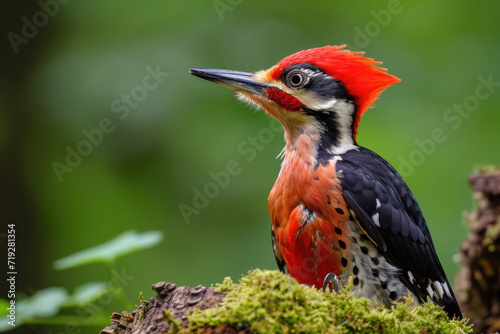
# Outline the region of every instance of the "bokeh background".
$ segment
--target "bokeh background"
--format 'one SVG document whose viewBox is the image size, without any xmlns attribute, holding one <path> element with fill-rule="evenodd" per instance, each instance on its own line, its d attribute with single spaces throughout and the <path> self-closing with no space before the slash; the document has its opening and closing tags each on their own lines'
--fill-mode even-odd
<svg viewBox="0 0 500 334">
<path fill-rule="evenodd" d="M 276 158 L 283 146 L 282 131 L 271 131 L 271 118 L 235 100 L 232 91 L 188 75 L 189 67 L 222 68 L 249 71 L 268 68 L 287 55 L 303 49 L 331 44 L 347 44 L 351 50 L 364 50 L 368 56 L 384 62 L 389 71 L 403 80 L 384 93 L 376 106 L 362 117 L 358 142 L 380 154 L 400 170 L 418 200 L 427 219 L 441 261 L 452 282 L 459 267 L 454 256 L 467 231 L 462 214 L 474 206 L 467 178 L 472 171 L 484 165 L 499 165 L 500 44 L 499 2 L 441 1 L 273 1 L 254 0 L 176 1 L 39 1 L 1 2 L 2 34 L 0 91 L 1 221 L 16 224 L 17 240 L 18 292 L 27 295 L 53 285 L 70 289 L 87 281 L 107 279 L 106 267 L 98 264 L 64 271 L 54 271 L 53 261 L 80 250 L 108 241 L 126 229 L 163 231 L 165 240 L 154 248 L 122 258 L 116 266 L 135 278 L 123 290 L 135 302 L 141 290 L 146 298 L 153 296 L 150 285 L 163 280 L 191 286 L 221 282 L 225 276 L 239 277 L 251 268 L 276 268 L 271 249 L 267 197 L 279 170 L 280 160 Z M 241 172 L 231 176 L 228 184 L 213 189 L 211 174 L 222 172 L 233 159 L 238 162 Z M 84 149 L 85 131 L 94 131 L 106 118 L 112 129 L 93 145 Z M 79 148 L 89 154 L 73 161 L 71 168 L 66 160 L 69 150 Z M 26 327 L 29 332 L 64 332 L 64 327 Z M 116 302 L 99 305 L 106 314 L 122 310 Z M 197 191 L 204 192 L 207 186 L 212 198 L 194 203 Z M 143 82 L 150 71 L 161 72 L 154 88 L 154 81 Z M 183 204 L 194 209 L 186 218 L 178 207 Z M 54 171 L 55 161 L 72 169 Z M 96 332 L 100 327 L 81 328 L 81 333 Z M 35 33 L 24 25 L 39 22 Z M 439 142 L 432 139 L 435 131 L 441 133 Z M 40 11 L 48 13 L 45 23 Z M 498 83 L 484 87 L 484 81 Z"/>
</svg>

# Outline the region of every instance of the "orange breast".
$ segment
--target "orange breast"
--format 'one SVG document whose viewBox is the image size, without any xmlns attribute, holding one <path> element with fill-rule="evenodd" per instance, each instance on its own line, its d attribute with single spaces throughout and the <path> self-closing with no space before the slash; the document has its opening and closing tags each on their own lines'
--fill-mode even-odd
<svg viewBox="0 0 500 334">
<path fill-rule="evenodd" d="M 291 275 L 301 283 L 321 288 L 325 276 L 333 271 L 339 277 L 350 262 L 349 235 L 348 223 L 350 214 L 346 203 L 342 196 L 340 185 L 335 169 L 335 159 L 327 166 L 321 165 L 315 170 L 307 156 L 296 156 L 286 157 L 279 176 L 269 196 L 269 208 L 277 244 Z"/>
</svg>

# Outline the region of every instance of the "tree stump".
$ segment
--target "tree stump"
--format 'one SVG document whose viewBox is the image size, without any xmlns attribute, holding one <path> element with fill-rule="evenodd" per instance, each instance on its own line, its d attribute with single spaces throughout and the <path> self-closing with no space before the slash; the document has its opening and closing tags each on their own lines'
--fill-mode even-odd
<svg viewBox="0 0 500 334">
<path fill-rule="evenodd" d="M 473 174 L 468 180 L 476 192 L 477 209 L 466 217 L 472 231 L 460 247 L 463 265 L 457 276 L 456 287 L 457 296 L 464 316 L 469 318 L 474 325 L 474 333 L 492 333 L 500 331 L 500 169 L 495 170 L 486 170 Z"/>
</svg>

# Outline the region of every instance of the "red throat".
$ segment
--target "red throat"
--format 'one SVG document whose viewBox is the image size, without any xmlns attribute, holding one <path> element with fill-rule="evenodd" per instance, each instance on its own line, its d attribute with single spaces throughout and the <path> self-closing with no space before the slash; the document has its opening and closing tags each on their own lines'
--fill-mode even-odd
<svg viewBox="0 0 500 334">
<path fill-rule="evenodd" d="M 381 63 L 369 58 L 363 57 L 364 52 L 355 52 L 344 49 L 345 45 L 340 46 L 328 46 L 300 51 L 283 59 L 270 69 L 269 74 L 274 79 L 278 81 L 284 69 L 291 65 L 303 63 L 309 63 L 318 66 L 326 73 L 340 81 L 346 88 L 349 93 L 353 98 L 357 108 L 353 125 L 353 134 L 355 138 L 361 115 L 376 101 L 376 100 L 383 91 L 390 86 L 400 81 L 400 79 L 387 73 L 385 68 L 378 67 Z"/>
</svg>

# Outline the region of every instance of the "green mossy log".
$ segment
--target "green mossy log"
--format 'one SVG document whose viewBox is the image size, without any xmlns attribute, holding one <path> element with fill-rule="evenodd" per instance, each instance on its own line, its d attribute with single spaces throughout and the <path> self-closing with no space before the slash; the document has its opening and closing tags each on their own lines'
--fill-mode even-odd
<svg viewBox="0 0 500 334">
<path fill-rule="evenodd" d="M 373 307 L 369 299 L 352 297 L 349 293 L 350 286 L 345 287 L 340 293 L 324 293 L 313 288 L 299 284 L 291 277 L 280 272 L 256 269 L 241 278 L 239 283 L 234 283 L 230 278 L 226 278 L 223 283 L 210 288 L 199 286 L 194 288 L 180 287 L 174 284 L 161 282 L 152 286 L 158 295 L 143 303 L 132 313 L 112 314 L 112 325 L 104 329 L 101 333 L 262 333 L 447 333 L 471 333 L 472 329 L 467 320 L 450 320 L 444 311 L 434 304 L 430 303 L 419 306 L 410 306 L 413 301 L 409 298 L 402 298 L 393 308 Z"/>
</svg>

